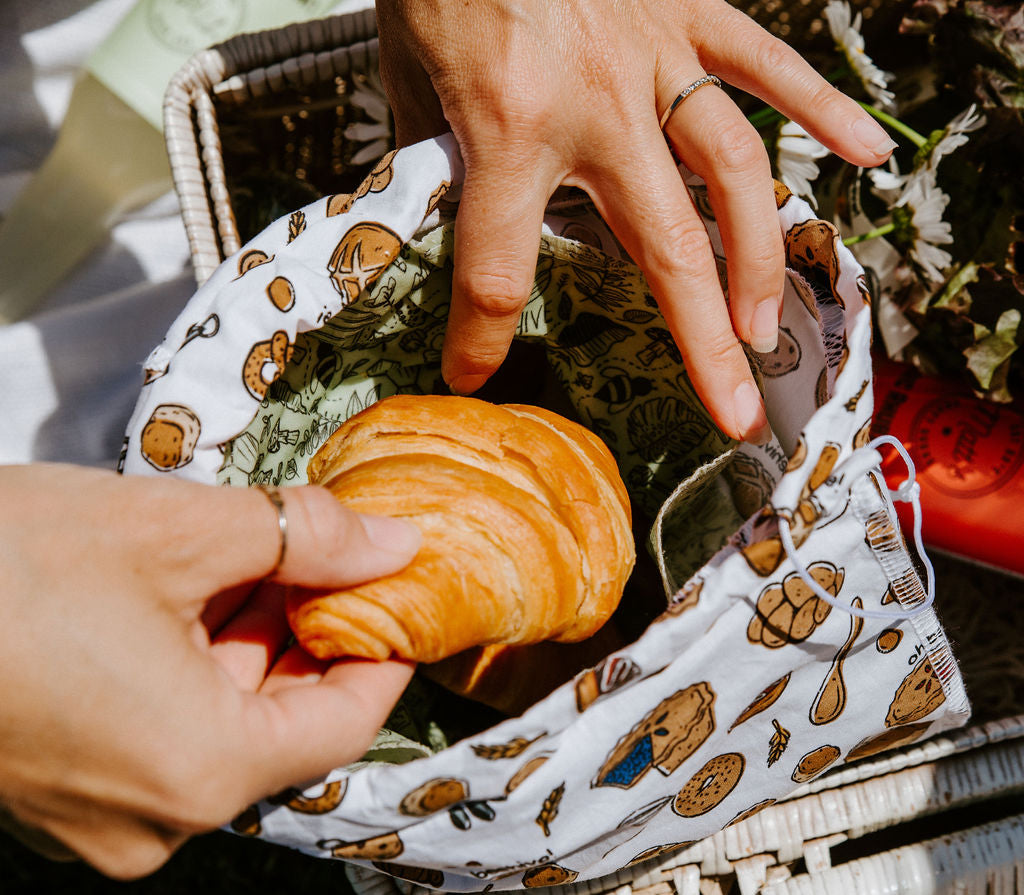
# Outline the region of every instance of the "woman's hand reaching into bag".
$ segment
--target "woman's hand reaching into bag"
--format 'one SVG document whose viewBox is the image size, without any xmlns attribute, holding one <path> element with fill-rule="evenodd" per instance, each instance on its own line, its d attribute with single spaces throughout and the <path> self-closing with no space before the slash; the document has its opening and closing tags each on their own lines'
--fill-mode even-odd
<svg viewBox="0 0 1024 895">
<path fill-rule="evenodd" d="M 0 521 L 0 693 L 0 825 L 50 856 L 79 856 L 112 877 L 135 877 L 155 870 L 192 834 L 222 826 L 252 802 L 349 762 L 362 755 L 406 685 L 413 671 L 408 663 L 353 661 L 320 664 L 288 642 L 281 583 L 338 588 L 396 572 L 410 561 L 421 543 L 418 529 L 400 520 L 358 515 L 344 508 L 323 488 L 282 489 L 288 547 L 278 568 L 281 533 L 273 504 L 259 491 L 117 475 L 97 470 L 42 464 L 0 468 L 3 515 Z"/>
<path fill-rule="evenodd" d="M 378 0 L 382 78 L 394 111 L 399 146 L 453 130 L 467 171 L 456 223 L 453 296 L 441 372 L 455 393 L 472 393 L 487 380 L 504 358 L 532 283 L 544 209 L 551 194 L 561 183 L 583 188 L 645 274 L 699 393 L 726 434 L 755 441 L 767 437 L 766 416 L 740 342 L 766 352 L 776 345 L 785 263 L 768 155 L 760 137 L 725 91 L 710 83 L 695 90 L 665 117 L 679 93 L 709 73 L 768 102 L 851 163 L 870 167 L 884 162 L 896 144 L 855 102 L 829 85 L 796 52 L 723 0 L 520 0 Z M 710 242 L 677 170 L 668 142 L 685 165 L 704 179 L 723 236 L 731 302 L 724 299 Z"/>
</svg>

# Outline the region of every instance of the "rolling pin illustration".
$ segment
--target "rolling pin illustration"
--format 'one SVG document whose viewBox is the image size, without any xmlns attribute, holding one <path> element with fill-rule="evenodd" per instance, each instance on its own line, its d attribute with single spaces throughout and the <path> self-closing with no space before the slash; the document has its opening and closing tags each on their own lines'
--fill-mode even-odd
<svg viewBox="0 0 1024 895">
<path fill-rule="evenodd" d="M 846 641 L 836 654 L 828 673 L 812 704 L 809 715 L 811 723 L 818 725 L 827 724 L 837 719 L 846 707 L 847 692 L 843 674 L 843 664 L 855 641 L 861 632 L 864 622 L 862 617 L 850 614 L 851 626 L 850 633 Z M 858 597 L 853 600 L 852 605 L 858 609 L 863 607 L 862 600 Z"/>
</svg>

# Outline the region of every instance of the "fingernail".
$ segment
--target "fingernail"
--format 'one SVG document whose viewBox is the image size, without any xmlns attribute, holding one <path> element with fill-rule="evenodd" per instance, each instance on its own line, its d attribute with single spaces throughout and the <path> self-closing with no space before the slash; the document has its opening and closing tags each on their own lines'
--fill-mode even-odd
<svg viewBox="0 0 1024 895">
<path fill-rule="evenodd" d="M 415 554 L 422 543 L 422 533 L 416 525 L 404 519 L 377 515 L 359 514 L 359 519 L 369 540 L 374 546 L 392 553 L 407 554 Z"/>
<path fill-rule="evenodd" d="M 853 125 L 853 134 L 866 149 L 881 157 L 888 157 L 898 145 L 881 126 L 871 118 L 859 118 Z"/>
<path fill-rule="evenodd" d="M 475 392 L 485 384 L 488 377 L 478 374 L 466 374 L 456 377 L 447 386 L 453 395 L 464 396 L 468 396 Z"/>
<path fill-rule="evenodd" d="M 764 444 L 771 438 L 771 432 L 760 395 L 756 387 L 750 380 L 741 383 L 734 391 L 734 416 L 736 429 L 742 436 L 744 440 L 754 444 Z"/>
<path fill-rule="evenodd" d="M 778 342 L 778 302 L 772 299 L 767 299 L 762 301 L 756 306 L 750 322 L 750 345 L 757 353 L 770 353 L 776 349 Z"/>
</svg>

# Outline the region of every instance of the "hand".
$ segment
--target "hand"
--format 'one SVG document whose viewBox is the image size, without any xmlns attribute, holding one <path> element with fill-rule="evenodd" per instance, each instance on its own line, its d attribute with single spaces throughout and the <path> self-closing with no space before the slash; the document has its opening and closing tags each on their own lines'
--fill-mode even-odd
<svg viewBox="0 0 1024 895">
<path fill-rule="evenodd" d="M 4 512 L 0 520 L 0 693 L 0 820 L 14 820 L 30 842 L 58 842 L 108 875 L 126 878 L 153 872 L 192 834 L 221 826 L 256 800 L 350 762 L 363 753 L 412 676 L 408 663 L 343 660 L 327 667 L 294 648 L 282 651 L 289 634 L 283 611 L 283 588 L 260 581 L 273 570 L 280 538 L 273 505 L 259 492 L 42 464 L 0 468 Z M 320 487 L 282 489 L 288 528 L 287 552 L 274 581 L 337 588 L 399 571 L 419 547 L 419 532 L 407 522 L 353 514 Z"/>
<path fill-rule="evenodd" d="M 646 276 L 702 399 L 727 435 L 754 440 L 767 438 L 767 420 L 739 339 L 764 352 L 775 348 L 784 280 L 784 256 L 768 156 L 760 137 L 724 91 L 712 85 L 695 91 L 669 116 L 664 135 L 658 122 L 679 92 L 707 72 L 768 102 L 851 163 L 871 167 L 884 161 L 896 144 L 854 101 L 835 90 L 794 51 L 723 0 L 519 0 L 378 0 L 382 78 L 394 111 L 400 146 L 452 130 L 460 147 L 466 173 L 456 224 L 453 294 L 441 372 L 454 392 L 472 393 L 504 359 L 532 282 L 545 204 L 560 183 L 582 187 Z M 705 180 L 724 240 L 731 304 L 724 301 L 709 240 L 671 157 L 666 136 L 685 165 Z"/>
</svg>

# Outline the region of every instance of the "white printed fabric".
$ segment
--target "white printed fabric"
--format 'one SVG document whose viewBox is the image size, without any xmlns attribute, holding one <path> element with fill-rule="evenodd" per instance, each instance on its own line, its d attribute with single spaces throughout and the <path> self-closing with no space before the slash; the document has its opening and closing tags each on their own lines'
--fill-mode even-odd
<svg viewBox="0 0 1024 895">
<path fill-rule="evenodd" d="M 517 717 L 439 749 L 409 747 L 400 764 L 369 761 L 254 805 L 232 825 L 236 831 L 447 891 L 509 890 L 596 878 L 694 842 L 746 817 L 828 769 L 965 724 L 970 710 L 961 679 L 934 610 L 899 616 L 924 601 L 924 588 L 906 552 L 868 435 L 872 410 L 870 322 L 862 273 L 829 224 L 814 219 L 808 206 L 779 186 L 777 198 L 790 269 L 778 351 L 750 358 L 762 384 L 775 437 L 765 446 L 736 445 L 717 430 L 695 396 L 644 279 L 584 200 L 550 209 L 532 293 L 518 336 L 544 346 L 551 369 L 579 418 L 609 443 L 636 504 L 658 520 L 652 538 L 666 590 L 666 609 L 639 638 Z M 451 222 L 463 169 L 450 135 L 387 155 L 355 195 L 324 198 L 275 222 L 216 270 L 153 352 L 121 456 L 124 473 L 176 476 L 235 485 L 302 483 L 309 457 L 343 419 L 386 394 L 430 392 L 437 384 L 451 273 Z M 788 519 L 799 560 L 839 606 L 820 600 L 797 573 L 777 533 L 779 517 Z M 721 243 L 700 181 L 686 179 L 719 255 Z M 889 618 L 860 617 L 841 606 L 893 612 Z"/>
</svg>

